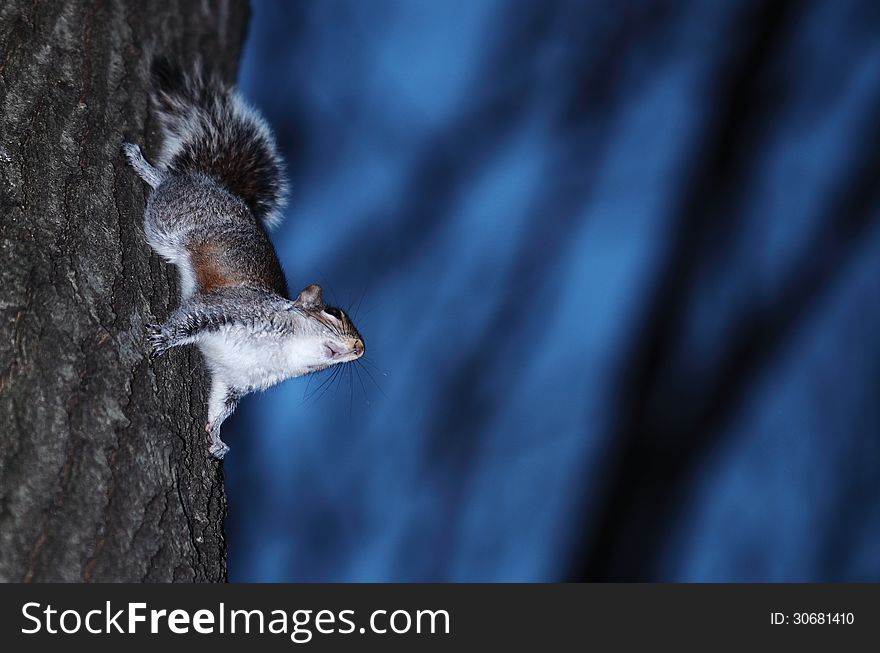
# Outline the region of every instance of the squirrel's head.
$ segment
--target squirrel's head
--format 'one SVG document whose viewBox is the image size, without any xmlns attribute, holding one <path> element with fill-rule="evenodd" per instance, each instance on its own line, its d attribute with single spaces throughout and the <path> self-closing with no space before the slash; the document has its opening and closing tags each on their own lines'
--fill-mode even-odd
<svg viewBox="0 0 880 653">
<path fill-rule="evenodd" d="M 307 318 L 303 329 L 312 337 L 308 339 L 312 344 L 310 354 L 315 359 L 314 371 L 340 363 L 353 361 L 361 357 L 365 351 L 364 342 L 348 315 L 341 309 L 324 303 L 320 285 L 312 284 L 304 289 L 292 303 Z"/>
</svg>

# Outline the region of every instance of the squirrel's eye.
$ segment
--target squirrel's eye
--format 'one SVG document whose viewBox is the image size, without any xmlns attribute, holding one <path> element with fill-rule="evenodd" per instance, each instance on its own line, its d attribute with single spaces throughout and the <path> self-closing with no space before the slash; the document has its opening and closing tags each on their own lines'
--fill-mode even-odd
<svg viewBox="0 0 880 653">
<path fill-rule="evenodd" d="M 324 309 L 324 312 L 337 319 L 338 320 L 342 320 L 342 312 L 338 309 L 334 307 L 328 307 Z"/>
</svg>

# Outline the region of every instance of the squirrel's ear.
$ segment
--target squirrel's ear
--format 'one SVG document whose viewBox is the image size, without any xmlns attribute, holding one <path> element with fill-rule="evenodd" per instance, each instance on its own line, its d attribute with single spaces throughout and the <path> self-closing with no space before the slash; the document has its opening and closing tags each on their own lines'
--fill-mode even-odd
<svg viewBox="0 0 880 653">
<path fill-rule="evenodd" d="M 312 284 L 304 289 L 297 298 L 294 303 L 297 307 L 305 309 L 313 309 L 323 306 L 322 290 L 320 286 L 316 284 Z"/>
</svg>

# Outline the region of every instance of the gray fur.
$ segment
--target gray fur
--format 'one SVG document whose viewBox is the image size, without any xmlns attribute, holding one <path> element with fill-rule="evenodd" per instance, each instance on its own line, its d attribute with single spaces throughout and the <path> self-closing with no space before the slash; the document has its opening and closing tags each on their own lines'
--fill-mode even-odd
<svg viewBox="0 0 880 653">
<path fill-rule="evenodd" d="M 269 128 L 261 116 L 243 100 L 236 91 L 214 75 L 206 74 L 198 67 L 190 71 L 184 71 L 170 62 L 160 59 L 152 64 L 153 87 L 151 98 L 165 135 L 163 146 L 157 157 L 157 165 L 160 169 L 182 174 L 197 172 L 209 174 L 244 201 L 255 217 L 269 228 L 280 222 L 288 186 L 283 170 L 284 166 Z"/>
<path fill-rule="evenodd" d="M 294 301 L 289 298 L 286 280 L 264 225 L 278 207 L 285 184 L 270 132 L 251 109 L 244 114 L 230 98 L 236 97 L 231 89 L 215 84 L 205 84 L 200 75 L 178 76 L 168 89 L 156 91 L 167 141 L 154 167 L 134 144 L 123 145 L 132 168 L 153 188 L 146 206 L 144 229 L 150 247 L 179 269 L 182 302 L 165 323 L 147 328 L 155 357 L 174 347 L 192 344 L 200 348 L 213 375 L 206 428 L 210 438 L 209 453 L 221 459 L 229 449 L 219 437 L 220 427 L 243 396 L 292 377 L 304 375 L 359 358 L 364 352 L 363 341 L 348 316 L 323 302 L 320 286 L 307 286 Z M 252 176 L 230 180 L 229 172 Z M 235 192 L 239 188 L 247 189 L 247 197 Z M 235 157 L 247 158 L 239 166 Z"/>
</svg>

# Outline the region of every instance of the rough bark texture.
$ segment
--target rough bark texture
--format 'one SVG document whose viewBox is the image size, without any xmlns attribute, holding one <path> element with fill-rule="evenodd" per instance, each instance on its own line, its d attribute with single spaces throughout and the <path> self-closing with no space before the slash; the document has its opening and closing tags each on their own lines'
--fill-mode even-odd
<svg viewBox="0 0 880 653">
<path fill-rule="evenodd" d="M 161 52 L 205 59 L 233 79 L 246 28 L 247 8 L 244 1 L 160 3 L 123 2 L 73 3 L 6 0 L 0 9 L 0 246 L 0 577 L 4 581 L 218 581 L 227 578 L 223 524 L 226 508 L 221 465 L 207 457 L 204 432 L 206 379 L 198 353 L 178 349 L 150 364 L 143 325 L 163 320 L 178 300 L 175 272 L 148 249 L 141 230 L 146 188 L 124 162 L 119 149 L 125 138 L 141 143 L 149 156 L 158 141 L 155 122 L 149 118 L 146 75 L 151 54 Z"/>
</svg>

